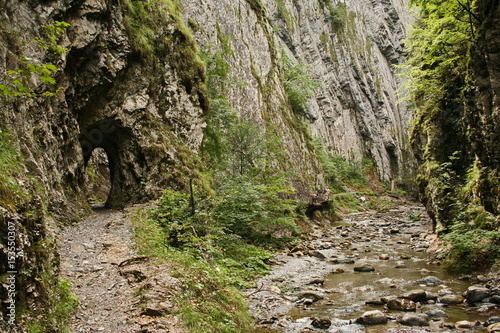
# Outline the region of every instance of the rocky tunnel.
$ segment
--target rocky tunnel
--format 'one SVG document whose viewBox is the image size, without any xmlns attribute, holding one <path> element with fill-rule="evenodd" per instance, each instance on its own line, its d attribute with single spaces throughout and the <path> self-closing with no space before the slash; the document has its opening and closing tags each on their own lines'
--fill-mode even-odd
<svg viewBox="0 0 500 333">
<path fill-rule="evenodd" d="M 134 139 L 132 130 L 122 125 L 121 121 L 107 118 L 95 122 L 88 126 L 85 126 L 81 132 L 79 140 L 82 150 L 84 166 L 87 170 L 92 157 L 93 165 L 103 166 L 107 165 L 109 169 L 109 184 L 106 184 L 106 179 L 101 179 L 102 184 L 100 184 L 103 188 L 94 193 L 108 192 L 105 202 L 105 207 L 120 207 L 141 195 L 141 162 L 145 160 L 140 158 L 140 154 Z M 87 193 L 92 192 L 89 188 L 89 184 L 82 184 Z M 102 176 L 103 172 L 101 167 L 100 173 Z"/>
</svg>

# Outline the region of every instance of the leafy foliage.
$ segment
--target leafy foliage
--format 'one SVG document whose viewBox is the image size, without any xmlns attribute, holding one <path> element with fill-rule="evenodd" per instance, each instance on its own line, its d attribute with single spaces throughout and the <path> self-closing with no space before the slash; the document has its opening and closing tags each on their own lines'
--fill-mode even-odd
<svg viewBox="0 0 500 333">
<path fill-rule="evenodd" d="M 54 92 L 50 89 L 46 89 L 42 92 L 35 91 L 37 79 L 44 84 L 55 85 L 56 81 L 52 76 L 58 69 L 54 64 L 48 63 L 43 63 L 41 60 L 25 57 L 20 58 L 20 68 L 8 70 L 0 76 L 0 96 L 4 97 L 8 99 L 23 97 L 32 98 L 53 96 Z M 55 21 L 51 24 L 42 26 L 45 32 L 44 38 L 37 37 L 33 42 L 37 44 L 40 49 L 48 52 L 50 57 L 55 59 L 65 53 L 66 49 L 58 45 L 59 40 L 61 35 L 69 25 L 65 22 Z"/>
<path fill-rule="evenodd" d="M 468 103 L 475 104 L 466 100 L 466 92 L 478 89 L 470 80 L 472 72 L 471 47 L 477 47 L 478 29 L 482 29 L 484 24 L 481 17 L 481 7 L 489 2 L 469 1 L 414 0 L 410 3 L 418 8 L 418 18 L 407 42 L 408 50 L 408 63 L 401 68 L 406 70 L 408 77 L 409 101 L 413 103 L 416 109 L 411 138 L 416 154 L 421 164 L 417 180 L 427 208 L 436 224 L 437 231 L 443 233 L 450 246 L 447 255 L 447 264 L 451 271 L 470 271 L 476 269 L 483 269 L 500 258 L 499 252 L 494 248 L 498 246 L 498 217 L 486 210 L 481 198 L 481 186 L 485 185 L 484 178 L 495 174 L 483 166 L 470 139 L 470 127 L 467 123 Z M 495 179 L 488 179 L 489 184 L 499 184 Z"/>
<path fill-rule="evenodd" d="M 307 107 L 306 103 L 309 98 L 315 97 L 321 84 L 319 80 L 312 78 L 310 72 L 311 68 L 308 65 L 301 63 L 294 64 L 290 58 L 288 58 L 284 52 L 282 52 L 281 63 L 283 70 L 283 84 L 288 97 L 289 102 L 294 112 L 299 115 L 303 115 L 307 112 Z"/>
</svg>

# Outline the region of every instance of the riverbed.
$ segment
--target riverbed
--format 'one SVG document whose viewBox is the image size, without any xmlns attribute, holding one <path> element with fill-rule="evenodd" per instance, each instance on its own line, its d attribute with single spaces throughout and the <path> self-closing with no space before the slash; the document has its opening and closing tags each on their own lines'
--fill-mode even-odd
<svg viewBox="0 0 500 333">
<path fill-rule="evenodd" d="M 318 225 L 314 227 L 308 241 L 277 255 L 271 273 L 257 281 L 257 288 L 246 291 L 251 303 L 251 310 L 259 324 L 259 333 L 276 332 L 307 332 L 311 331 L 336 332 L 360 332 L 481 331 L 485 329 L 484 322 L 500 315 L 497 304 L 490 303 L 468 304 L 462 296 L 469 286 L 480 283 L 476 277 L 450 275 L 427 249 L 435 244 L 436 237 L 432 232 L 431 222 L 422 206 L 402 204 L 386 211 L 369 211 L 349 214 L 327 227 Z M 401 309 L 387 304 L 387 300 L 396 299 L 399 303 L 402 297 L 415 290 L 423 292 L 426 298 L 415 302 L 408 308 Z M 402 317 L 409 313 L 414 314 L 432 313 L 441 315 L 431 317 L 421 326 L 411 328 L 401 323 Z M 359 319 L 365 312 L 379 310 L 387 319 L 387 323 L 375 325 L 362 325 Z"/>
</svg>

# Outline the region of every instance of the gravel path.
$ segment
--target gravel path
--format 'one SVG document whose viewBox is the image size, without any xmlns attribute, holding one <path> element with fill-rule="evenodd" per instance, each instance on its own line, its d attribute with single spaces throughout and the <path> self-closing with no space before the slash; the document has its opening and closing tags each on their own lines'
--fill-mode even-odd
<svg viewBox="0 0 500 333">
<path fill-rule="evenodd" d="M 70 281 L 72 294 L 78 298 L 79 306 L 71 328 L 73 332 L 107 332 L 111 333 L 122 332 L 184 332 L 177 318 L 170 314 L 174 307 L 170 300 L 176 289 L 177 280 L 169 275 L 169 266 L 165 263 L 159 263 L 152 259 L 138 255 L 133 245 L 132 237 L 133 233 L 131 220 L 137 207 L 132 207 L 123 211 L 96 209 L 95 213 L 73 226 L 66 227 L 60 234 L 61 278 Z"/>
</svg>

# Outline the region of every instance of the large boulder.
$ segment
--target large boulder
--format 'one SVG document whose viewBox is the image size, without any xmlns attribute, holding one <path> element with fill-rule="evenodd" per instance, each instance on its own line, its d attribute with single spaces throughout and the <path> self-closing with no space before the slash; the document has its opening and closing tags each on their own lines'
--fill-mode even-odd
<svg viewBox="0 0 500 333">
<path fill-rule="evenodd" d="M 479 302 L 485 298 L 489 297 L 491 295 L 491 291 L 487 288 L 483 286 L 470 286 L 466 291 L 464 294 L 465 299 L 466 298 L 467 302 L 471 304 L 474 303 Z"/>
<path fill-rule="evenodd" d="M 489 325 L 486 330 L 488 333 L 499 332 L 500 332 L 500 323 L 495 323 L 490 325 Z"/>
<path fill-rule="evenodd" d="M 354 267 L 354 271 L 359 272 L 371 272 L 375 271 L 375 268 L 369 265 L 365 265 L 363 266 L 358 266 Z"/>
<path fill-rule="evenodd" d="M 430 319 L 439 318 L 446 318 L 448 317 L 447 313 L 444 310 L 437 308 L 433 309 L 431 309 L 425 312 L 425 313 Z"/>
</svg>

